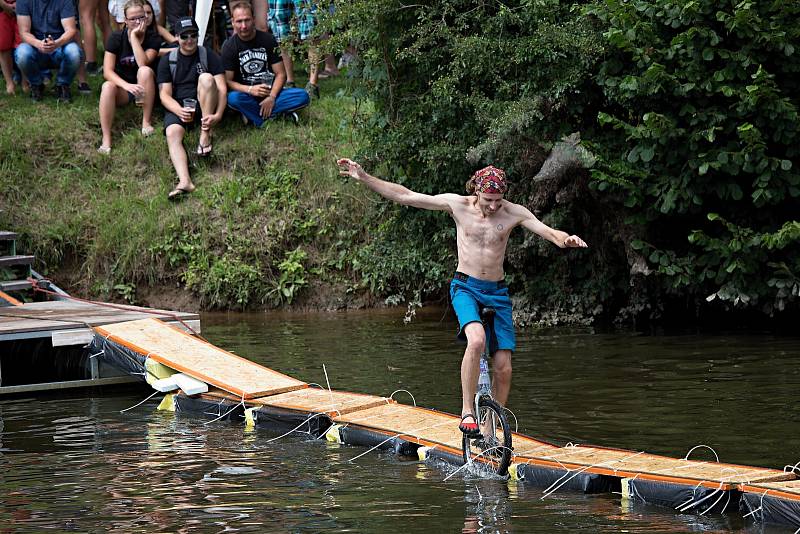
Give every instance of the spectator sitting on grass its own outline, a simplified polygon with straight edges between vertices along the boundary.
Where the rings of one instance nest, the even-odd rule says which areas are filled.
[[[78,44],[73,41],[77,34],[76,12],[73,0],[18,0],[16,7],[17,21],[22,42],[15,52],[15,59],[21,71],[29,81],[31,86],[31,98],[35,101],[41,101],[43,97],[43,82],[42,69],[57,68],[56,85],[57,98],[61,102],[71,102],[70,86],[75,77],[81,62],[82,53]]]
[[[112,124],[116,107],[127,105],[134,100],[143,110],[141,132],[143,136],[150,136],[153,132],[151,121],[155,98],[155,73],[149,65],[157,58],[161,38],[154,34],[146,32],[146,16],[142,0],[128,0],[124,8],[126,28],[111,35],[106,46],[103,69],[106,80],[102,86],[99,105],[99,110],[103,142],[97,151],[104,154],[110,153],[112,141]]]
[[[168,195],[169,200],[176,200],[194,191],[195,187],[190,178],[188,166],[188,157],[183,145],[183,138],[187,129],[200,121],[201,129],[197,154],[202,157],[210,155],[212,150],[211,135],[213,126],[221,120],[226,106],[226,86],[224,73],[219,56],[212,51],[198,45],[198,27],[190,17],[184,17],[175,22],[179,40],[179,48],[174,50],[160,61],[157,79],[159,84],[161,101],[166,111],[164,121],[170,157],[178,176],[178,184]]]
[[[277,43],[271,34],[256,29],[251,5],[245,1],[239,1],[232,6],[231,11],[235,34],[225,41],[222,51],[222,61],[228,88],[228,105],[233,109],[240,112],[247,122],[251,122],[258,127],[262,126],[266,119],[293,112],[308,105],[310,98],[305,91],[295,88],[284,88],[286,76]]]
[[[147,30],[148,34],[154,33],[159,37],[160,42],[169,45],[177,44],[178,40],[177,36],[172,34],[163,26],[159,24],[156,19],[158,15],[154,10],[154,5],[148,0],[144,0],[144,7],[146,18]]]
[[[5,82],[7,94],[11,95],[15,94],[16,85],[13,79],[13,51],[20,43],[19,33],[17,27],[15,9],[16,0],[0,0],[0,66]]]

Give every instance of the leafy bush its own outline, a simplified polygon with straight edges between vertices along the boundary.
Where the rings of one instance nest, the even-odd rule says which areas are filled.
[[[595,188],[623,201],[639,235],[632,247],[646,260],[649,272],[660,276],[662,291],[740,306],[759,306],[768,314],[797,303],[797,278],[800,274],[800,252],[797,213],[800,179],[798,169],[800,62],[797,51],[800,34],[796,22],[800,9],[797,2],[743,2],[736,0],[679,2],[659,0],[608,0],[592,5],[586,12],[605,24],[609,53],[596,78],[607,100],[597,119],[611,131],[595,140],[602,148],[601,164],[593,175]]]

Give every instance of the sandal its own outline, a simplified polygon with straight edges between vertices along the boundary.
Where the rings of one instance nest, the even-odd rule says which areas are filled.
[[[206,145],[198,144],[197,150],[196,152],[198,156],[205,157],[210,156],[212,152],[213,145],[211,144]]]
[[[143,137],[148,137],[154,133],[154,128],[151,126],[143,126],[141,129],[141,133]]]
[[[177,187],[171,191],[168,195],[168,200],[172,201],[176,201],[180,200],[184,198],[194,191],[196,189],[194,187],[190,189]]]
[[[471,412],[462,416],[461,421],[458,428],[466,437],[473,438],[482,437],[475,417]],[[465,423],[464,420],[471,417],[474,422],[470,423]]]

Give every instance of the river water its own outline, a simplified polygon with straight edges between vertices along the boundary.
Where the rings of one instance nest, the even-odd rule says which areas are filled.
[[[756,526],[735,515],[700,516],[642,504],[622,504],[618,495],[583,495],[563,490],[542,500],[542,488],[458,475],[444,481],[451,468],[420,463],[378,451],[350,461],[367,449],[333,444],[298,434],[268,442],[278,434],[225,422],[207,424],[201,419],[156,411],[158,398],[120,414],[150,394],[146,387],[0,400],[0,532],[444,532],[794,532],[789,528]],[[764,334],[670,335],[648,336],[635,333],[596,333],[588,329],[523,330],[519,335],[510,408],[517,414],[520,432],[561,444],[568,442],[612,446],[682,457],[695,445],[711,446],[723,462],[781,468],[800,460],[800,409],[796,401],[800,385],[800,338]],[[410,390],[419,405],[455,413],[460,409],[458,371],[462,347],[454,342],[455,321],[442,309],[423,309],[410,325],[404,325],[402,310],[294,315],[260,314],[205,314],[203,320],[204,335],[214,344],[308,382],[326,383],[325,368],[332,388],[386,396],[399,389]],[[701,446],[691,458],[713,459],[713,453]]]

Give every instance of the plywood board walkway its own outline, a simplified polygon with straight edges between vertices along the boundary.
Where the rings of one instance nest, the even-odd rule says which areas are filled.
[[[418,407],[396,404],[389,404],[333,417],[333,421],[338,424],[349,424],[382,431],[388,434],[397,435],[412,442],[428,446],[440,445],[454,450],[461,454],[462,442],[462,434],[458,429],[460,417],[450,414]],[[513,437],[514,448],[530,451],[541,451],[558,449],[558,447],[515,433]]]
[[[542,454],[517,454],[516,463],[528,463],[573,469],[584,469],[588,472],[627,478],[634,476],[658,480],[701,484],[711,487],[722,487],[722,489],[733,489],[741,483],[763,481],[776,481],[794,478],[792,474],[777,470],[712,462],[678,459],[633,451],[579,446],[569,446]]]
[[[330,391],[314,387],[308,387],[303,389],[255,398],[247,401],[246,406],[251,407],[268,406],[308,413],[321,413],[333,417],[396,402],[389,398],[334,390]],[[219,389],[211,389],[205,396],[238,402],[242,399]]]
[[[155,319],[143,319],[94,328],[98,334],[167,366],[214,386],[225,390],[241,398],[248,399],[305,388],[308,384],[240,357],[190,335]]]
[[[332,390],[330,391],[312,387],[305,389],[254,399],[252,403],[312,413],[324,413],[332,417],[350,414],[355,412],[389,404],[395,402],[390,399],[383,397]]]

